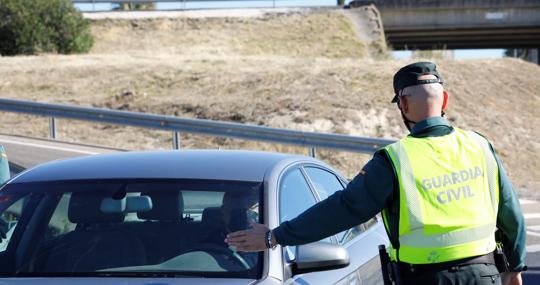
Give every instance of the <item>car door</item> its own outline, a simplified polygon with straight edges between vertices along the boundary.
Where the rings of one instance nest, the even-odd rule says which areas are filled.
[[[280,185],[279,208],[280,223],[286,221],[290,220],[296,217],[304,211],[315,204],[317,201],[306,180],[304,175],[298,166],[286,172],[282,177]],[[283,246],[285,260],[293,261],[295,257],[295,246]]]
[[[318,200],[317,195],[306,179],[306,172],[299,166],[291,168],[282,175],[279,185],[279,214],[280,222],[291,220],[315,204]],[[326,284],[324,285],[333,284],[342,278],[339,276],[326,274],[328,271],[320,273],[308,273],[295,276],[291,276],[291,265],[295,258],[296,246],[282,246],[283,261],[285,261],[284,270],[285,274],[284,279],[284,284]],[[328,237],[322,241],[336,244],[337,242],[334,237]]]
[[[365,223],[356,226],[335,235],[338,244],[344,247],[348,250],[350,259],[350,265],[342,269],[325,272],[327,276],[333,276],[333,283],[326,283],[330,284],[382,284],[380,265],[378,254],[378,244],[388,244],[384,229],[376,216]],[[339,175],[331,170],[318,165],[313,165],[307,164],[301,168],[306,175],[308,183],[315,193],[319,201],[321,201],[338,191],[343,190],[346,186],[346,180],[339,177]],[[309,273],[303,278],[316,282],[322,278],[320,273]]]

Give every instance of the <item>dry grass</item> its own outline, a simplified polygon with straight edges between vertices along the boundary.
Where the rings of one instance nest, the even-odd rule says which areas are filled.
[[[354,33],[341,13],[330,11],[273,15],[252,19],[213,19],[105,20],[92,23],[97,43],[91,54],[71,56],[47,55],[32,57],[0,58],[0,96],[48,102],[67,103],[197,118],[222,120],[310,131],[341,133],[363,136],[397,138],[406,134],[397,110],[389,102],[392,96],[391,82],[393,73],[409,61],[365,59],[365,45],[355,40]],[[540,143],[538,137],[540,121],[536,112],[540,107],[540,68],[536,65],[512,59],[465,61],[437,60],[452,100],[447,116],[456,126],[479,131],[491,139],[515,185],[521,189],[536,190],[540,187]],[[171,134],[166,132],[59,120],[59,139],[134,149],[163,149],[171,146]],[[294,147],[183,134],[182,145],[191,148],[234,148],[259,149],[307,154],[307,150]],[[3,133],[46,136],[47,120],[2,113]],[[358,171],[369,156],[322,150],[319,155],[350,177]]]
[[[327,57],[332,58],[347,57],[360,58],[365,56],[367,51],[366,46],[357,39],[346,17],[336,11],[317,10],[295,12],[284,14],[271,14],[258,18],[181,18],[118,20],[110,19],[94,21],[92,30],[96,38],[96,43],[92,53],[136,53],[145,52],[195,56],[202,55],[218,55],[290,56],[307,58],[318,57]]]

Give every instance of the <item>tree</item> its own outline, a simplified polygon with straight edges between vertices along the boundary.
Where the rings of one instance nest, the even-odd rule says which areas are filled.
[[[151,10],[155,9],[155,3],[129,3],[123,2],[119,3],[115,3],[113,2],[114,7],[113,10]]]
[[[56,52],[65,54],[74,53],[81,53],[88,52],[93,44],[93,38],[90,31],[89,22],[82,17],[81,13],[76,10],[70,0],[0,0],[0,54],[5,55],[30,54],[34,54],[42,52]]]
[[[528,55],[528,49],[506,49],[504,53],[504,56],[507,57],[514,57],[524,59],[524,60],[527,59]]]

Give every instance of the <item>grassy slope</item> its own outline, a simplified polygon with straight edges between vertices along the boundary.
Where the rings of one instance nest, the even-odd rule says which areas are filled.
[[[107,20],[93,22],[93,31],[96,36],[96,44],[91,54],[69,56],[47,55],[32,57],[0,58],[0,96],[50,102],[72,103],[180,116],[223,120],[304,130],[379,137],[400,137],[406,133],[398,113],[389,102],[392,95],[391,81],[393,73],[408,61],[366,59],[366,47],[357,40],[345,17],[337,11],[317,11],[313,13],[299,13],[272,15],[255,19],[225,18],[217,19]],[[498,151],[511,178],[519,188],[540,189],[540,159],[539,120],[536,112],[540,107],[540,67],[514,59],[466,61],[437,60],[452,99],[447,117],[458,127],[475,129],[490,138]],[[60,138],[134,149],[168,148],[171,134],[155,131],[60,121]],[[182,145],[190,147],[213,147],[262,149],[305,153],[304,149],[225,139],[209,139],[190,135],[183,137]],[[32,118],[23,121],[19,115],[2,114],[3,132],[45,136],[47,120]],[[341,169],[349,176],[353,175],[369,157],[323,151],[321,157]]]

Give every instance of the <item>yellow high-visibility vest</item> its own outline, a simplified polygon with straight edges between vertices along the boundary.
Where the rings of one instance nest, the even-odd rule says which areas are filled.
[[[498,165],[486,139],[475,133],[456,129],[451,134],[438,137],[416,138],[409,136],[384,148],[390,158],[399,182],[399,253],[392,247],[390,251],[391,259],[414,264],[426,264],[450,261],[486,254],[494,251],[496,246],[495,239],[496,223],[499,199],[499,178]],[[389,229],[386,210],[382,214],[385,226]]]

